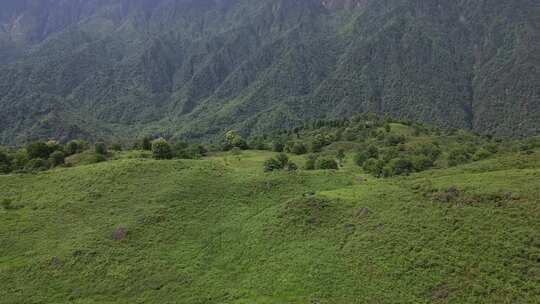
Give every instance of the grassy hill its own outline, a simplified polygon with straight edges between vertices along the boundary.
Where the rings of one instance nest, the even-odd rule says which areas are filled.
[[[276,153],[265,151],[245,151],[238,155],[217,151],[200,160],[152,160],[143,152],[117,152],[114,161],[56,169],[34,174],[0,176],[0,192],[6,208],[0,211],[0,297],[2,303],[398,303],[538,303],[540,299],[540,153],[538,149],[528,153],[504,152],[489,159],[455,167],[425,171],[407,176],[379,179],[365,173],[355,165],[350,151],[341,170],[324,170],[263,173],[263,162]],[[289,155],[300,166],[306,160],[303,156]],[[328,146],[323,153],[329,152],[342,142]]]

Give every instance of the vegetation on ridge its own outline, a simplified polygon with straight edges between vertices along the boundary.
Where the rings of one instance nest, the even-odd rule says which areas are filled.
[[[212,151],[200,160],[153,160],[151,151],[138,150],[108,151],[109,161],[38,173],[0,176],[0,243],[0,279],[3,283],[0,295],[3,303],[43,302],[108,303],[336,303],[506,303],[510,300],[521,303],[536,303],[540,298],[540,243],[539,208],[540,153],[538,142],[498,143],[499,151],[486,159],[452,167],[445,164],[450,147],[467,146],[474,142],[490,144],[492,140],[460,132],[452,135],[415,135],[415,127],[392,122],[387,135],[384,121],[376,130],[385,133],[385,139],[369,136],[363,141],[333,141],[321,148],[320,157],[336,158],[342,148],[345,156],[339,170],[304,170],[263,172],[264,160],[275,157],[282,159],[278,152],[255,150]],[[392,134],[405,136],[405,146],[428,140],[438,140],[442,152],[435,169],[400,177],[374,178],[355,163],[355,152],[365,144],[378,146],[380,160],[390,147],[386,137]],[[294,138],[306,143],[339,130],[338,123],[325,122],[320,127],[269,135],[268,145],[276,138]],[[288,160],[301,165],[307,155],[287,154]],[[32,153],[41,156],[42,145],[35,145]],[[90,148],[78,155],[96,152]]]

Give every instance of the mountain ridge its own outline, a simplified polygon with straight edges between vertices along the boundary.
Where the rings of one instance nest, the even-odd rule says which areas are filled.
[[[414,0],[359,1],[277,0],[260,3],[239,0],[81,1],[71,2],[52,0],[46,2],[7,1],[23,12],[41,12],[48,2],[53,13],[47,13],[34,29],[27,20],[28,37],[19,49],[3,42],[0,32],[0,122],[2,143],[16,143],[47,137],[65,140],[78,136],[91,140],[124,138],[151,134],[198,139],[212,139],[228,129],[237,129],[248,135],[276,128],[288,128],[311,119],[341,117],[358,112],[367,112],[420,121],[448,128],[463,128],[509,136],[525,136],[538,134],[540,126],[540,95],[535,84],[540,77],[536,64],[540,62],[539,23],[534,16],[540,12],[539,5],[529,0],[491,4],[487,1],[435,2],[426,3]],[[0,15],[0,23],[10,20],[5,13]],[[14,47],[18,56],[12,57]]]

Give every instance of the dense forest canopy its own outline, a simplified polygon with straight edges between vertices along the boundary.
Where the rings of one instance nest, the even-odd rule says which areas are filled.
[[[335,0],[282,0],[260,1],[234,0],[94,0],[60,1],[7,0],[0,2],[0,143],[11,144],[51,138],[65,142],[76,137],[92,141],[135,137],[148,134],[191,139],[213,139],[221,137],[226,129],[238,129],[245,135],[260,134],[276,128],[295,127],[315,118],[334,119],[360,112],[372,112],[396,118],[411,119],[449,128],[463,128],[502,135],[525,136],[538,134],[540,126],[540,95],[538,83],[540,76],[540,5],[536,0],[503,1]]]

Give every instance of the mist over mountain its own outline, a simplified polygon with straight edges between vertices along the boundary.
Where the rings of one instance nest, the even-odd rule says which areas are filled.
[[[463,128],[509,136],[526,136],[540,133],[540,3],[534,0],[493,1],[479,0],[444,1],[396,0],[128,0],[5,0],[0,3],[0,143],[15,144],[38,138],[68,139],[78,137],[92,140],[126,138],[150,134],[211,140],[228,129],[237,129],[246,135],[298,125],[310,119],[344,117],[360,112],[372,112],[397,118],[416,120],[448,128]]]

